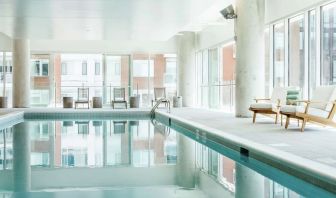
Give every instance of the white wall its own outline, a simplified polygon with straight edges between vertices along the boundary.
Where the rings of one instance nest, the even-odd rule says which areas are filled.
[[[196,46],[197,50],[205,49],[224,42],[232,40],[234,37],[234,20],[228,20],[222,25],[210,26],[197,33],[196,42]]]
[[[11,51],[12,46],[12,42],[10,38],[6,35],[0,32],[0,51]]]
[[[320,4],[331,1],[329,0],[265,0],[266,6],[265,20],[266,24],[274,22],[285,17],[293,15],[299,12],[313,7]]]

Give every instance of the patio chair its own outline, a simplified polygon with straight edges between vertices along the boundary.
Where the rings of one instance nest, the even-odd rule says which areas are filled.
[[[113,91],[113,99],[111,103],[112,105],[113,110],[115,107],[115,103],[124,103],[125,105],[126,110],[127,108],[127,103],[125,93],[125,88],[114,88]]]
[[[277,124],[278,121],[279,109],[281,105],[285,105],[286,104],[287,90],[284,88],[276,87],[278,88],[274,88],[273,91],[271,98],[261,99],[255,99],[255,101],[256,103],[250,105],[250,106],[249,110],[253,112],[253,123],[255,123],[256,117],[256,116],[258,113],[263,114],[275,114],[275,123]]]
[[[313,92],[313,96],[311,100],[307,100],[295,101],[293,102],[299,103],[303,103],[304,105],[295,106],[293,105],[285,105],[280,108],[280,114],[286,116],[286,121],[285,128],[287,129],[290,123],[290,119],[293,118],[300,120],[302,120],[301,132],[303,132],[305,128],[307,122],[312,122],[317,123],[323,125],[327,125],[331,126],[336,127],[336,124],[333,120],[336,110],[336,86],[322,86],[316,88]]]
[[[169,106],[169,101],[166,97],[166,88],[164,87],[157,87],[155,88],[154,89],[154,100],[152,100],[152,106],[153,108],[155,102],[156,104],[161,98],[162,100],[161,102],[165,104],[165,106],[166,108],[168,104]]]
[[[75,102],[75,110],[78,106],[78,104],[83,104],[83,105],[87,104],[87,108],[89,109],[89,88],[78,88],[78,92],[77,99]]]

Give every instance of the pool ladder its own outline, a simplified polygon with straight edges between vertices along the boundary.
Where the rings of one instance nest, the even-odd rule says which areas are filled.
[[[158,100],[151,110],[150,113],[151,118],[154,118],[155,114],[155,110],[159,107],[159,105],[165,101],[167,104],[166,108],[167,107],[168,107],[167,110],[168,113],[170,113],[170,102],[169,100],[165,98],[162,98]]]

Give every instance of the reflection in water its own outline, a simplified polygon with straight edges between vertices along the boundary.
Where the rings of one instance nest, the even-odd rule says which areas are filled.
[[[135,194],[146,191],[143,187],[150,187],[158,192],[157,196],[166,197],[237,197],[241,198],[248,197],[283,197],[294,198],[302,197],[293,191],[286,188],[252,170],[209,148],[155,121],[144,120],[130,121],[111,120],[97,121],[85,121],[28,121],[0,131],[0,197],[11,197],[11,191],[35,193],[44,192],[43,197],[63,197],[59,194],[54,196],[53,193],[63,192],[64,188],[71,192],[80,193],[72,188],[96,188],[100,193],[98,197],[109,197],[122,192],[115,190],[121,188],[129,194],[130,190],[125,187],[132,187]],[[15,198],[20,194],[14,193]],[[13,183],[9,178],[13,178]],[[72,193],[69,197],[73,197]]]

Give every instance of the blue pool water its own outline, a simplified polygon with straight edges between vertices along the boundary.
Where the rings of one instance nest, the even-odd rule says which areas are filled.
[[[195,198],[212,197],[244,197],[248,198],[261,197],[288,198],[311,197],[336,197],[331,193],[241,154],[210,141],[205,140],[194,135],[183,129],[174,130],[157,121],[145,120],[123,120],[114,120],[34,120],[29,120],[4,129],[0,129],[0,198],[15,197],[76,197],[80,198],[91,197],[99,198],[112,197],[191,197]]]

